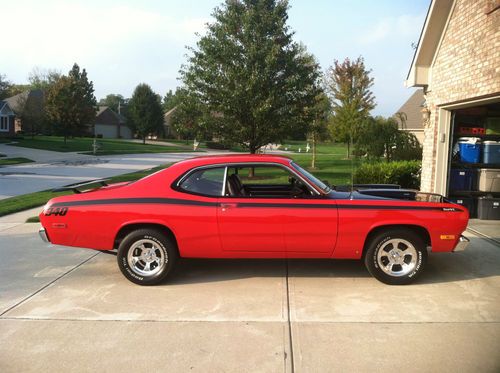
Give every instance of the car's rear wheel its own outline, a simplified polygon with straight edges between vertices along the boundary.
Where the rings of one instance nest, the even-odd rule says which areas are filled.
[[[119,267],[121,271],[128,280],[140,285],[154,285],[160,283],[170,272],[174,266],[177,255],[175,243],[158,230],[152,229],[141,229],[130,232],[119,245],[117,258]]]
[[[402,285],[411,283],[420,275],[424,268],[427,260],[427,251],[423,240],[414,232],[410,230],[398,229],[390,229],[377,234],[369,241],[365,257],[365,264],[369,272],[376,278],[382,282],[392,285]]]

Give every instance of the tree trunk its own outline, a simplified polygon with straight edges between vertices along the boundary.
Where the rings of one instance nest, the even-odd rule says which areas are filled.
[[[256,154],[257,149],[254,145],[250,144],[249,146],[250,154]],[[252,166],[249,170],[249,174],[248,176],[249,178],[253,178],[255,175],[255,170]]]
[[[147,136],[143,135],[143,144],[144,146],[146,142],[144,141],[146,141],[146,137]]]
[[[312,169],[316,169],[316,135],[314,132],[312,135],[312,158],[311,167]]]
[[[350,157],[350,141],[348,141],[347,144],[347,159],[351,158]]]

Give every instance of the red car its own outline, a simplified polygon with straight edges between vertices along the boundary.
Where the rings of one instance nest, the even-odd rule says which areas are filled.
[[[83,192],[84,184],[72,187],[78,193],[51,199],[40,214],[42,240],[55,244],[103,250],[117,250],[118,265],[123,274],[132,282],[143,285],[157,284],[167,276],[179,258],[298,258],[363,259],[369,272],[380,281],[389,284],[409,284],[424,270],[428,251],[449,252],[464,250],[469,240],[461,235],[468,223],[468,211],[461,206],[447,202],[442,196],[407,190],[387,189],[334,190],[286,157],[267,155],[226,155],[194,158],[180,162],[135,182],[106,185]]]

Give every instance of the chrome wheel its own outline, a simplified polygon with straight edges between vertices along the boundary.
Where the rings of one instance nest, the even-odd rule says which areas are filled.
[[[383,272],[391,276],[397,277],[406,276],[415,269],[418,259],[418,254],[416,249],[409,241],[402,239],[390,239],[381,246],[378,251],[376,256],[377,262]]]
[[[136,274],[147,277],[152,276],[161,271],[168,261],[166,254],[162,249],[157,242],[149,239],[142,239],[133,243],[128,251],[127,258],[128,265]]]

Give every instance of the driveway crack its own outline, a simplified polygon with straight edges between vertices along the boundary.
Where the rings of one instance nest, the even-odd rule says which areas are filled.
[[[97,253],[88,258],[67,271],[54,279],[31,294],[27,296],[15,304],[10,307],[0,314],[0,318],[15,308],[21,305],[33,297],[38,294],[57,281],[74,271],[81,266],[89,261],[94,258],[102,252],[97,252]]]

